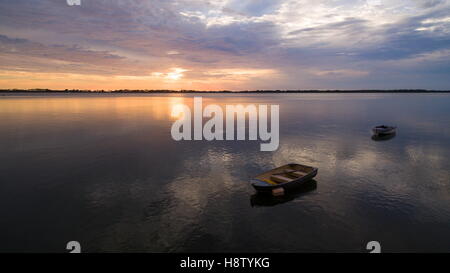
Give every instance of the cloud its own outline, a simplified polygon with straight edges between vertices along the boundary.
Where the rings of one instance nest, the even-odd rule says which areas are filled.
[[[450,46],[450,2],[445,0],[416,0],[412,1],[392,0],[367,1],[363,0],[306,0],[302,1],[208,0],[139,1],[135,0],[84,0],[79,7],[65,5],[65,1],[47,0],[38,1],[26,0],[0,1],[0,70],[9,71],[88,74],[125,80],[137,77],[148,80],[149,88],[159,88],[151,73],[169,73],[174,68],[187,69],[177,81],[181,89],[183,83],[190,88],[255,89],[310,88],[353,88],[357,86],[389,88],[401,86],[414,73],[414,79],[420,79],[420,85],[430,88],[450,88],[448,77],[449,66],[438,59],[429,57],[438,54],[443,58],[448,58]],[[234,75],[217,71],[275,71],[275,73]],[[390,70],[399,80],[382,81],[385,85],[374,84],[375,80],[383,79]],[[418,71],[418,65],[423,63],[425,57],[427,70]],[[392,65],[394,63],[406,64],[410,66]]]

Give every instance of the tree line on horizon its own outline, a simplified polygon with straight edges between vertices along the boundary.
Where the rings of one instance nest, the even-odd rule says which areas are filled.
[[[22,93],[26,92],[47,93],[425,93],[436,92],[440,93],[445,92],[450,92],[450,90],[439,90],[417,89],[385,89],[379,90],[375,89],[347,90],[300,90],[243,90],[238,91],[222,90],[213,91],[191,90],[168,90],[164,89],[140,90],[127,89],[109,90],[93,90],[71,89],[58,90],[50,89],[0,89],[0,93]]]

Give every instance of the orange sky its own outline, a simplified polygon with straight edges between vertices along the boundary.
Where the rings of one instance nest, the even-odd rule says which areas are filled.
[[[273,89],[400,89],[405,88],[450,89],[450,42],[448,38],[450,1],[436,1],[370,0],[366,1],[292,0],[219,0],[127,1],[113,0],[105,1],[83,0],[81,6],[69,6],[63,1],[0,1],[0,88],[86,89],[97,90],[140,89],[250,90]]]
[[[214,69],[209,71],[203,72],[203,77],[199,79],[186,78],[186,74],[190,70],[178,67],[175,67],[163,72],[153,72],[147,76],[125,76],[117,75],[113,76],[97,75],[90,75],[71,73],[49,73],[29,72],[7,71],[0,71],[0,86],[3,88],[19,88],[28,89],[39,88],[58,89],[108,90],[127,89],[142,89],[199,90],[224,90],[227,88],[234,90],[239,90],[239,88],[246,85],[242,84],[253,80],[257,81],[259,77],[265,77],[274,78],[279,77],[276,70],[264,69],[230,69],[218,70]],[[222,77],[216,78],[217,74]],[[252,84],[253,87],[258,84]]]

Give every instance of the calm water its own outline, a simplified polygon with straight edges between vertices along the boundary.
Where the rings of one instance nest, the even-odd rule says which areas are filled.
[[[374,240],[381,242],[383,251],[450,251],[450,95],[400,94],[351,94],[213,95],[203,95],[204,104],[280,104],[280,148],[275,152],[259,152],[259,142],[238,141],[226,142],[176,142],[171,139],[170,129],[174,119],[170,114],[171,107],[179,103],[192,104],[192,96],[153,95],[132,96],[68,95],[32,96],[1,96],[0,104],[0,251],[64,252],[67,241],[78,240],[86,252],[236,252],[260,251],[269,252],[365,251],[366,242]],[[319,167],[319,173],[315,181],[299,191],[278,199],[257,198],[248,182],[251,177],[265,170],[291,162],[297,162]],[[398,125],[397,137],[384,141],[371,140],[370,127],[384,123]]]

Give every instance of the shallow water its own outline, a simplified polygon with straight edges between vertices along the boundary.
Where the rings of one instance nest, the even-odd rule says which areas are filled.
[[[208,94],[203,96],[203,104],[280,104],[280,148],[274,152],[260,152],[260,141],[173,141],[169,132],[174,120],[170,113],[172,106],[182,102],[191,106],[193,95],[73,95],[1,96],[0,101],[0,252],[13,251],[65,252],[66,242],[74,240],[79,241],[84,252],[250,252],[274,252],[365,251],[367,242],[375,240],[381,243],[383,252],[450,251],[450,95],[440,94]],[[304,188],[283,198],[259,198],[249,184],[249,178],[263,171],[292,161],[318,167],[319,173],[315,180]],[[383,141],[375,141],[371,138],[370,127],[385,123],[398,125],[396,137]]]

